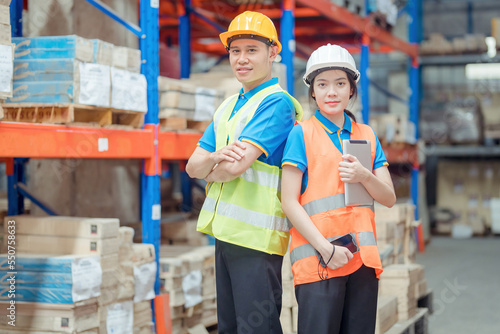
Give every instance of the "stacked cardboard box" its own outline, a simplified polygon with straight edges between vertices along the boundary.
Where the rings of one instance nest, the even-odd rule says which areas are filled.
[[[0,333],[6,333],[10,334],[17,333],[85,333],[98,327],[99,323],[97,309],[97,302],[96,297],[71,304],[35,303],[17,301],[15,305],[15,327],[7,323],[12,321],[9,317],[9,312],[10,303],[4,301],[0,302]]]
[[[114,46],[112,56],[112,66],[129,71],[133,72],[140,73],[141,69],[141,50],[125,47]]]
[[[13,46],[11,42],[10,7],[9,6],[11,0],[0,0],[0,74],[0,104],[7,98],[12,96],[12,92],[13,62]],[[0,119],[4,118],[4,113],[2,107],[0,105]]]
[[[134,279],[135,283],[134,294],[134,333],[139,333],[150,334],[154,333],[154,324],[152,321],[152,315],[151,300],[155,297],[154,286],[157,271],[154,245],[150,244],[133,244],[133,255],[132,259],[134,266]]]
[[[223,91],[219,90],[206,88],[195,84],[187,80],[179,80],[163,77],[158,77],[159,101],[159,109],[160,107],[159,117],[161,120],[162,127],[175,130],[180,130],[188,128],[204,131],[211,121],[216,110],[224,99],[225,95]]]
[[[412,226],[414,219],[414,206],[406,203],[397,203],[391,209],[376,203],[375,208],[375,222],[376,226],[377,242],[381,256],[384,265],[413,262],[416,254],[416,247],[414,238],[412,236],[414,232]]]
[[[30,102],[35,103],[71,103],[91,105],[143,112],[147,111],[146,91],[147,91],[145,76],[134,72],[140,71],[140,51],[127,48],[116,48],[111,44],[96,39],[92,40],[73,35],[67,36],[19,37],[12,39],[16,46],[14,58],[14,72],[13,97],[6,99],[8,103]]]
[[[178,258],[167,249],[166,246],[162,246],[162,252],[160,256],[160,266],[159,270],[160,280],[160,288],[162,293],[168,293],[169,295],[171,319],[172,319],[172,333],[181,333],[185,330],[183,318],[184,314],[184,305],[185,303],[184,292],[182,288],[182,280],[188,273],[188,262],[184,259]]]
[[[415,127],[413,123],[409,121],[408,116],[399,114],[383,114],[371,117],[370,124],[381,141],[382,142],[387,144],[392,143],[405,143],[414,144],[416,143],[415,136]]]
[[[415,315],[417,310],[417,306],[419,286],[419,282],[425,281],[423,265],[415,264],[397,264],[386,267],[381,275],[380,282],[380,294],[383,296],[395,296],[398,300],[398,318],[400,321],[409,319]]]
[[[202,316],[201,323],[208,327],[217,324],[217,313],[216,292],[215,269],[215,247],[210,245],[208,246],[198,247],[195,251],[203,257],[202,268]]]
[[[101,292],[97,298],[98,304],[98,315],[101,329],[106,328],[107,308],[116,301],[118,286],[119,219],[86,218],[53,216],[47,217],[37,217],[25,215],[9,217],[4,218],[15,222],[16,230],[16,239],[17,253],[36,253],[41,254],[45,253],[57,255],[74,254],[94,255],[99,257],[102,275]],[[111,312],[110,318],[116,317],[113,315],[124,313],[120,307]],[[114,327],[110,326],[108,330]]]
[[[62,255],[73,254],[98,255],[102,257],[101,264],[106,256],[118,255],[118,231],[119,223],[118,219],[106,218],[85,218],[56,216],[42,217],[38,217],[26,215],[5,217],[5,221],[9,220],[15,221],[16,231],[16,251],[19,253],[26,253]]]
[[[297,332],[298,306],[295,294],[293,277],[290,258],[290,254],[288,251],[283,258],[282,273],[282,308],[280,317],[283,333],[288,334]]]
[[[450,234],[455,230],[468,230],[468,235],[485,235],[487,228],[491,228],[491,199],[500,196],[500,165],[498,162],[482,161],[476,161],[472,162],[464,161],[440,160],[438,164],[437,191],[437,206],[439,210],[448,214],[446,215],[442,214],[437,217],[437,232],[443,234]],[[453,169],[453,173],[448,172]],[[465,236],[466,232],[461,234]]]
[[[181,245],[179,246],[162,246],[160,258],[160,271],[161,291],[169,294],[173,333],[183,333],[188,329],[194,327],[199,324],[203,324],[207,326],[216,324],[216,302],[215,279],[215,251],[213,246],[194,247]]]
[[[10,14],[10,9],[9,7],[11,0],[0,0],[0,44],[7,44],[7,45],[11,43],[11,35]]]

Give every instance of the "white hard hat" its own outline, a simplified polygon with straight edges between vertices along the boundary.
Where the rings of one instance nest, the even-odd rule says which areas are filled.
[[[308,88],[316,75],[323,71],[331,69],[342,69],[352,74],[355,81],[358,82],[360,77],[360,72],[356,69],[356,65],[352,56],[346,49],[340,46],[328,44],[320,47],[313,52],[307,62],[306,68],[306,72],[303,77],[304,82]]]

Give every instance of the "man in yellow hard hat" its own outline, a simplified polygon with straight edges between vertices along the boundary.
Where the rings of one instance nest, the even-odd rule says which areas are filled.
[[[240,93],[226,99],[215,113],[213,121],[205,132],[185,169],[191,177],[204,179],[208,182],[206,199],[200,213],[197,230],[215,236],[216,242],[216,278],[218,321],[219,333],[282,333],[279,317],[281,309],[281,271],[283,256],[287,250],[289,238],[289,227],[281,208],[280,197],[281,161],[286,139],[296,120],[301,118],[302,110],[299,103],[279,86],[277,78],[272,78],[271,72],[273,63],[281,49],[276,30],[271,20],[263,14],[247,11],[237,16],[231,23],[227,32],[220,34],[220,38],[229,53],[229,59],[234,75],[242,85]]]

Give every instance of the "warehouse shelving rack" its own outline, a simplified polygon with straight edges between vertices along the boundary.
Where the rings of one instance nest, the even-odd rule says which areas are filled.
[[[145,124],[142,130],[126,130],[44,124],[0,122],[0,159],[7,164],[9,216],[24,213],[23,198],[24,193],[18,183],[24,183],[24,165],[28,158],[41,159],[45,158],[106,159],[143,159],[144,165],[141,179],[142,189],[141,219],[143,227],[142,242],[155,244],[157,262],[158,261],[160,240],[160,172],[162,160],[187,160],[196,146],[201,135],[193,133],[160,132],[158,122],[158,97],[157,78],[159,74],[158,57],[158,9],[159,5],[158,1],[140,1],[140,27],[121,18],[101,1],[95,0],[86,0],[123,25],[139,37],[142,57],[141,71],[146,77],[148,86],[148,111],[145,116]],[[11,0],[12,36],[22,36],[22,0]],[[159,294],[158,272],[154,291]]]

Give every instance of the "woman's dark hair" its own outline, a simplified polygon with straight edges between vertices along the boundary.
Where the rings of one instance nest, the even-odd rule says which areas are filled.
[[[350,97],[350,102],[351,100],[353,101],[357,99],[357,86],[352,74],[346,71],[347,76],[350,86],[351,89],[353,93]],[[317,104],[315,100],[315,99],[312,94],[313,94],[313,88],[315,81],[316,77],[314,77],[309,87],[309,99],[310,105],[316,105],[317,108]],[[352,112],[347,109],[344,109],[345,113],[355,122],[357,122],[356,118]]]

